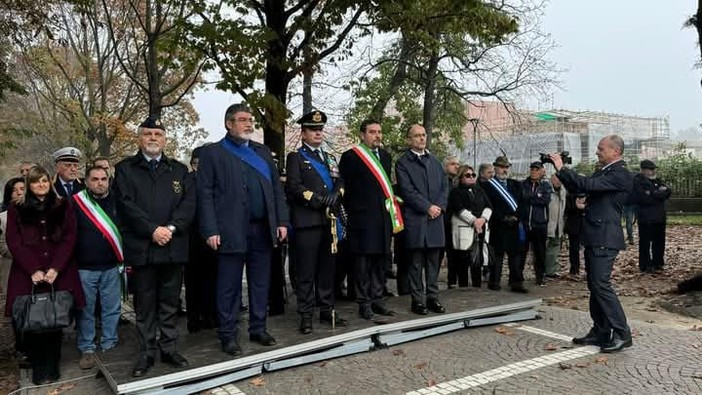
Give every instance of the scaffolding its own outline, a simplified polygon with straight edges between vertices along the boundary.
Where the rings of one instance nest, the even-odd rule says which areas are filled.
[[[491,163],[499,154],[508,156],[513,165],[512,172],[519,174],[527,174],[530,162],[538,160],[540,153],[569,151],[574,163],[596,160],[595,151],[600,138],[610,134],[618,134],[625,140],[624,156],[628,158],[658,158],[666,155],[671,148],[669,117],[644,117],[589,111],[552,110],[535,112],[519,110],[499,102],[482,102],[478,104],[472,103],[468,106],[468,115],[471,120],[464,129],[465,145],[460,154],[463,161],[470,164]]]

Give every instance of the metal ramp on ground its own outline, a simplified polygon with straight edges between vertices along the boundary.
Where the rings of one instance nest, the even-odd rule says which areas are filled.
[[[270,372],[339,357],[386,348],[399,344],[471,327],[534,319],[537,315],[535,308],[541,304],[540,298],[466,310],[459,312],[406,320],[358,329],[352,328],[346,332],[309,341],[300,341],[301,337],[293,339],[294,344],[269,351],[255,353],[234,359],[228,359],[210,339],[209,345],[198,347],[202,354],[198,362],[201,366],[182,370],[166,372],[143,379],[134,379],[125,374],[130,370],[135,354],[109,355],[98,358],[97,365],[116,394],[186,394],[199,392],[229,383]],[[189,347],[194,350],[199,346],[196,338]]]

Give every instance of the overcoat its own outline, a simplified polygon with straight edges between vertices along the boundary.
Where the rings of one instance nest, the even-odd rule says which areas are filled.
[[[142,153],[138,152],[135,156],[126,158],[115,166],[114,192],[116,197],[117,209],[124,246],[125,264],[133,266],[138,266],[150,264],[184,264],[188,258],[188,233],[195,211],[196,199],[186,166],[179,162],[163,155],[155,171],[151,172],[149,164]],[[152,241],[152,234],[157,227],[171,225],[177,227],[170,242],[164,246],[160,246]]]
[[[448,179],[441,163],[435,156],[429,153],[420,156],[408,149],[396,162],[396,176],[401,195],[404,201],[402,208],[406,232],[406,249],[445,248],[444,216],[447,208],[448,192]],[[431,219],[428,214],[428,210],[433,204],[441,208],[442,213],[439,217]]]
[[[17,296],[31,294],[32,288],[31,275],[38,270],[47,271],[52,267],[59,272],[54,283],[54,290],[68,290],[74,295],[74,307],[81,308],[85,305],[84,297],[76,263],[73,258],[73,251],[76,241],[77,229],[75,215],[70,203],[66,199],[58,198],[52,202],[47,202],[49,206],[43,210],[11,204],[8,210],[6,232],[6,240],[13,259],[9,275],[5,315],[11,316],[12,306]],[[47,292],[50,288],[45,283],[36,288],[36,292]]]
[[[341,176],[345,183],[344,205],[348,213],[347,246],[350,253],[361,254],[389,254],[392,231],[392,227],[389,214],[385,206],[386,198],[379,183],[358,155],[352,150],[347,150],[342,154],[339,164]],[[386,151],[379,149],[379,161],[389,178],[391,174],[392,158]]]
[[[220,235],[219,253],[230,254],[247,252],[247,238],[249,223],[249,201],[245,171],[256,171],[229,151],[220,142],[203,147],[200,156],[197,179],[197,199],[200,233],[205,240],[212,235]],[[249,140],[249,147],[267,163],[272,182],[261,181],[271,240],[273,244],[277,243],[276,227],[289,226],[289,215],[282,184],[270,151],[266,146]]]

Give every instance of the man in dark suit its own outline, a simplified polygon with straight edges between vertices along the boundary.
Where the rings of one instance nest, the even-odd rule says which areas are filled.
[[[177,312],[181,288],[183,267],[188,258],[188,233],[195,211],[195,194],[187,176],[188,168],[176,160],[166,157],[162,150],[166,144],[166,133],[158,118],[148,117],[138,128],[139,153],[125,159],[116,165],[114,188],[124,245],[125,262],[132,266],[136,322],[141,347],[139,359],[132,372],[134,377],[144,376],[153,364],[157,348],[157,325],[161,325],[158,343],[161,353],[161,361],[176,367],[188,367],[188,361],[176,351],[177,331]]]
[[[271,273],[272,252],[275,244],[287,238],[288,214],[282,184],[270,151],[266,146],[250,140],[254,129],[254,121],[251,110],[243,103],[229,106],[225,113],[224,122],[227,133],[219,142],[204,147],[200,155],[197,184],[198,208],[201,235],[210,247],[218,252],[217,303],[219,324],[218,335],[223,352],[232,355],[242,354],[237,339],[242,287],[242,272],[246,264],[249,296],[249,339],[268,347],[278,343],[267,331],[266,322]]]
[[[346,320],[334,313],[335,254],[342,231],[340,224],[335,218],[340,215],[340,205],[343,192],[343,182],[339,175],[337,163],[333,155],[322,150],[323,130],[327,117],[322,111],[313,111],[300,118],[302,146],[295,152],[288,153],[287,166],[286,192],[291,209],[291,220],[295,232],[292,241],[295,245],[296,261],[296,293],[299,313],[301,317],[299,332],[307,334],[312,332],[312,318],[316,301],[320,309],[320,322],[328,323],[334,326],[347,324]]]
[[[374,314],[387,315],[394,315],[394,312],[387,307],[383,299],[383,289],[385,282],[385,269],[390,249],[390,243],[393,232],[399,232],[403,225],[398,203],[393,191],[389,176],[391,172],[392,160],[390,154],[380,148],[382,144],[382,131],[379,122],[372,120],[366,120],[361,123],[360,132],[361,143],[343,153],[339,163],[340,172],[345,185],[344,204],[348,212],[348,225],[346,245],[350,253],[354,254],[355,266],[354,275],[357,301],[359,305],[359,316],[368,320],[373,319]]]
[[[491,232],[490,243],[494,249],[495,262],[491,265],[488,282],[488,288],[492,290],[500,290],[504,255],[508,255],[509,275],[508,285],[513,292],[527,293],[523,285],[523,273],[524,267],[521,262],[520,253],[521,245],[524,240],[524,232],[519,219],[519,208],[518,203],[521,198],[521,184],[516,180],[508,179],[511,164],[506,156],[496,157],[492,167],[481,165],[480,185],[486,193],[491,201],[493,212],[489,222]]]
[[[565,168],[560,154],[551,154],[550,157],[559,178],[569,191],[586,194],[582,241],[585,247],[585,264],[588,288],[590,292],[590,314],[593,321],[593,326],[587,335],[572,339],[575,344],[600,345],[603,352],[616,352],[632,345],[631,333],[624,312],[610,281],[613,264],[619,250],[626,249],[621,224],[622,211],[633,185],[632,176],[622,158],[624,143],[621,137],[610,134],[599,141],[596,153],[602,168],[589,177],[579,176],[571,169]]]
[[[399,189],[404,201],[402,213],[405,223],[405,248],[409,250],[410,264],[408,273],[410,290],[412,300],[411,309],[415,314],[426,315],[428,310],[443,314],[446,310],[438,298],[438,276],[440,267],[439,256],[440,251],[445,245],[443,214],[446,210],[448,194],[448,180],[439,160],[426,150],[426,130],[420,125],[412,125],[407,131],[406,136],[409,148],[396,162],[396,173]],[[422,280],[423,270],[426,278],[426,289]]]
[[[52,156],[56,165],[56,175],[54,184],[54,188],[60,196],[65,197],[71,196],[83,190],[84,186],[78,177],[80,160],[82,155],[80,150],[74,147],[64,147],[54,152]]]
[[[525,233],[525,241],[520,255],[521,261],[520,266],[524,269],[530,245],[533,252],[533,264],[536,278],[535,283],[540,286],[545,286],[547,230],[548,226],[548,206],[551,200],[552,187],[548,181],[544,179],[545,173],[544,166],[539,160],[530,164],[529,177],[522,181],[521,200],[518,204],[521,211],[520,216]]]

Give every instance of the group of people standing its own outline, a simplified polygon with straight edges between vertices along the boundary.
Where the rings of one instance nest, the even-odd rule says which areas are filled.
[[[144,377],[160,353],[160,361],[182,369],[189,361],[177,351],[177,319],[184,268],[188,311],[188,330],[215,326],[223,353],[239,356],[239,314],[242,309],[242,276],[246,269],[249,311],[248,330],[249,340],[268,347],[278,343],[266,328],[275,257],[288,238],[300,333],[312,333],[316,308],[321,325],[346,326],[347,320],[334,309],[340,284],[337,260],[345,260],[348,293],[355,295],[360,319],[395,315],[383,299],[393,238],[403,257],[397,285],[411,295],[410,311],[421,315],[447,312],[439,299],[438,276],[443,252],[449,259],[449,286],[481,286],[484,277],[490,290],[501,290],[503,258],[507,254],[510,290],[525,293],[523,273],[527,250],[533,249],[537,285],[553,273],[561,236],[575,224],[563,220],[564,212],[577,218],[582,237],[570,241],[586,247],[585,260],[595,328],[583,341],[606,345],[619,338],[618,349],[631,344],[621,306],[610,308],[616,298],[608,279],[621,235],[621,226],[613,226],[619,208],[604,197],[614,185],[603,176],[601,184],[576,175],[551,155],[557,171],[548,183],[542,162],[532,162],[528,179],[520,182],[509,178],[510,161],[504,156],[475,170],[450,158],[443,164],[427,150],[427,131],[419,124],[406,129],[407,149],[394,164],[395,184],[391,155],[382,148],[382,124],[371,119],[360,123],[359,143],[337,158],[322,148],[327,114],[315,110],[299,118],[302,146],[287,156],[284,180],[269,148],[250,139],[254,129],[253,111],[244,104],[233,104],[224,113],[225,136],[219,141],[195,149],[191,163],[193,170],[164,154],[168,134],[158,118],[148,117],[138,128],[138,152],[116,164],[113,179],[108,162],[102,157],[86,170],[84,181],[77,176],[81,152],[69,146],[54,153],[57,175],[54,179],[42,166],[28,166],[23,177],[10,180],[5,189],[6,217],[1,217],[11,258],[6,314],[10,315],[14,298],[48,286],[73,293],[78,314],[78,344],[83,369],[92,367],[95,351],[107,352],[116,346],[121,296],[126,290],[124,264],[130,267],[140,351],[131,375]],[[36,384],[58,380],[61,330],[38,336],[18,334],[18,349],[28,353]],[[608,204],[606,218],[596,215],[598,204]],[[95,319],[101,320],[101,333],[96,344]],[[617,185],[616,201],[629,185]],[[657,198],[662,191],[658,185],[647,195]],[[609,138],[616,149],[621,139]],[[603,261],[610,269],[597,271]]]

